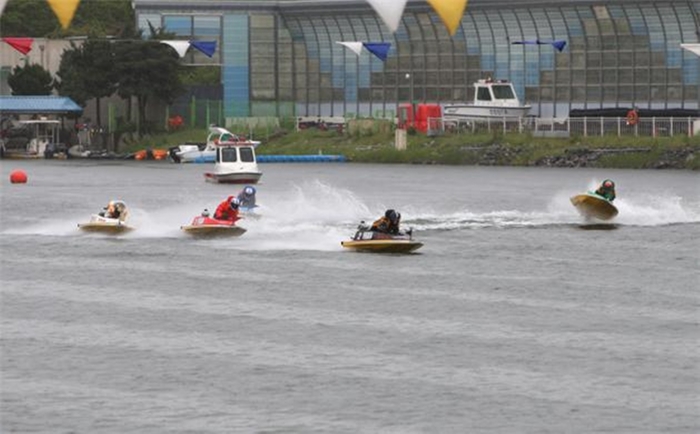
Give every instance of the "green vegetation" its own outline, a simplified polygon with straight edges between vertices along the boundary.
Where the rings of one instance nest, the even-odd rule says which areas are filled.
[[[129,37],[135,35],[135,19],[130,0],[121,0],[99,1],[95,0],[81,1],[77,9],[70,28],[63,30],[46,0],[9,0],[0,18],[0,36],[61,38],[69,36],[84,35]]]
[[[333,131],[304,130],[299,132],[279,129],[275,132],[260,130],[254,132],[254,137],[264,143],[257,149],[259,155],[343,154],[352,162],[420,164],[473,165],[550,166],[575,167],[571,164],[550,164],[551,161],[580,161],[585,158],[587,167],[620,168],[643,168],[666,167],[700,170],[700,137],[615,137],[535,138],[528,134],[448,134],[436,137],[428,137],[420,134],[408,135],[407,151],[399,151],[394,148],[394,131],[340,133]],[[206,139],[207,131],[190,129],[169,134],[157,135],[129,146],[130,151],[147,148],[165,148],[189,141],[202,142]]]
[[[8,77],[8,83],[12,90],[12,95],[50,95],[53,88],[53,80],[50,73],[41,66],[37,64],[28,64],[24,66],[16,66]]]

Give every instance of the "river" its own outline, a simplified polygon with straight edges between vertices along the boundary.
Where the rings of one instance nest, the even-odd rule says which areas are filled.
[[[261,218],[240,221],[249,232],[235,239],[193,240],[178,229],[204,208],[211,209],[241,187],[207,184],[202,177],[205,166],[154,162],[24,161],[0,161],[1,335],[0,431],[10,433],[587,433],[700,433],[700,173],[684,171],[656,171],[339,164],[264,164],[258,195]],[[387,208],[395,208],[425,247],[410,255],[379,255],[346,251],[340,246],[361,220],[370,222]],[[569,197],[593,187],[607,177],[617,181],[619,215],[612,226],[587,228],[569,202]],[[115,197],[130,205],[135,231],[120,237],[80,233],[76,226]],[[22,168],[30,178],[26,185],[9,184],[9,172]]]

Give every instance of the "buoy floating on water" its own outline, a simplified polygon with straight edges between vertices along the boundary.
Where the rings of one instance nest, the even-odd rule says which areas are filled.
[[[27,176],[25,172],[21,170],[16,170],[11,172],[10,177],[10,182],[14,184],[20,183],[23,184],[27,182]]]

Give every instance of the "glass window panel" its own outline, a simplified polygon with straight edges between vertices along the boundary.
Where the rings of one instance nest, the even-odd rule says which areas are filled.
[[[602,100],[602,88],[599,86],[588,86],[586,89],[586,96],[588,101],[590,101],[597,102]]]
[[[617,100],[617,87],[615,86],[604,86],[603,89],[603,101],[609,102],[613,102]]]
[[[651,76],[651,82],[654,83],[664,83],[666,80],[666,69],[664,68],[658,68],[656,69],[652,69]]]
[[[169,16],[165,15],[163,19],[163,24],[167,32],[171,32],[179,36],[192,36],[192,16]]]
[[[616,67],[618,62],[618,53],[616,52],[604,52],[603,54],[602,52],[603,60],[603,66],[606,67]]]
[[[207,36],[214,37],[219,37],[221,30],[221,20],[219,16],[194,16],[194,36],[207,37]]]
[[[621,101],[632,101],[634,98],[634,87],[632,86],[622,86],[618,87],[618,99]]]
[[[564,102],[569,100],[571,95],[570,88],[566,87],[557,87],[556,90],[556,100],[558,101],[562,101]]]
[[[634,70],[635,80],[634,78],[635,83],[649,83],[650,81],[650,74],[648,69],[636,69]]]
[[[586,76],[587,84],[599,84],[601,81],[601,72],[598,70],[587,70],[586,72]]]

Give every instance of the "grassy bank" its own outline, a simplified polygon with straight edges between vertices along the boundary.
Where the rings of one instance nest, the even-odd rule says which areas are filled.
[[[546,138],[533,137],[529,134],[447,134],[436,137],[427,137],[421,134],[408,134],[407,150],[399,151],[394,148],[394,133],[391,128],[375,129],[371,130],[344,132],[310,130],[300,131],[258,131],[254,133],[254,138],[263,142],[258,149],[259,154],[279,154],[288,155],[311,154],[342,154],[354,162],[461,165],[489,165],[630,168],[674,168],[700,170],[700,137],[620,137],[614,136],[596,137]],[[147,148],[165,148],[188,141],[203,142],[206,137],[206,130],[185,130],[176,133],[154,136],[130,146],[131,150]]]

